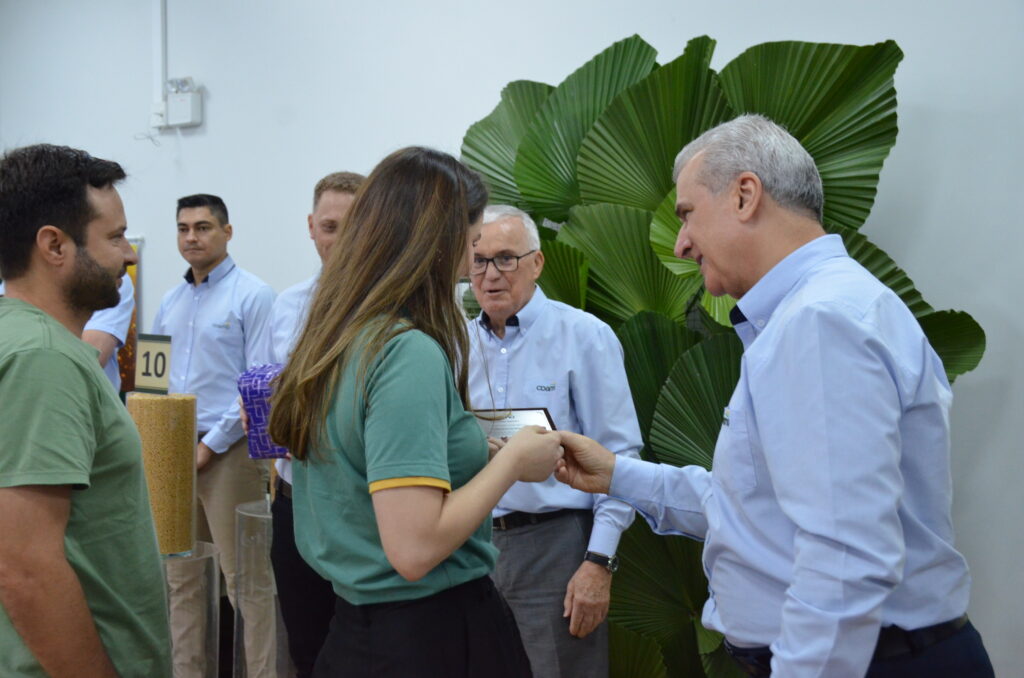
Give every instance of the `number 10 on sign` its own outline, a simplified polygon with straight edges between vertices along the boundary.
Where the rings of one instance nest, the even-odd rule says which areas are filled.
[[[139,334],[137,344],[136,380],[135,390],[148,393],[167,394],[169,386],[169,377],[171,337],[165,335]]]

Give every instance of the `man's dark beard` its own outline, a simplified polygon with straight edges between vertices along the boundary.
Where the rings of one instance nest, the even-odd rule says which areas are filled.
[[[79,248],[76,254],[75,265],[72,278],[66,291],[66,298],[73,309],[90,313],[99,310],[116,306],[120,300],[117,277],[113,276],[99,265],[83,248]]]

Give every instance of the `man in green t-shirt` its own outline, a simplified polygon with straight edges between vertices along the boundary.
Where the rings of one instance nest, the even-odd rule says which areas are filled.
[[[0,501],[0,676],[170,678],[170,643],[161,566],[143,471],[139,435],[98,363],[96,350],[79,339],[92,312],[118,303],[118,280],[136,257],[126,240],[124,207],[113,184],[126,176],[119,165],[67,147],[39,145],[13,150],[0,158],[0,275],[6,282],[6,295],[0,302]]]

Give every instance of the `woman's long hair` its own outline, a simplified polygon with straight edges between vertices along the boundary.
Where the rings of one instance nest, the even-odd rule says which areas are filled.
[[[409,329],[419,329],[436,340],[448,358],[463,403],[468,405],[467,372],[467,336],[464,318],[453,293],[466,252],[467,230],[481,217],[488,195],[480,177],[450,155],[427,148],[409,147],[392,153],[379,164],[360,188],[324,267],[304,327],[288,363],[278,379],[268,428],[274,441],[287,447],[296,458],[304,460],[321,439],[324,422],[334,389],[358,340],[361,351],[358,388],[364,387],[367,367],[389,339]]]

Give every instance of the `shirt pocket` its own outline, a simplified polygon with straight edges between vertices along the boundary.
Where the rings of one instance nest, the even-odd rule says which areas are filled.
[[[748,429],[748,416],[746,404],[741,395],[735,395],[723,412],[723,421],[716,444],[712,467],[712,476],[715,482],[727,490],[735,492],[748,493],[757,487],[757,475],[753,458],[753,452]]]
[[[553,421],[556,428],[561,429],[573,430],[574,424],[569,415],[569,396],[567,392],[568,386],[559,380],[548,379],[541,382],[529,382],[527,398],[521,405],[517,403],[509,403],[514,407],[546,408]]]
[[[235,313],[231,312],[224,317],[220,318],[212,323],[209,332],[215,342],[221,347],[225,355],[242,356],[244,347],[244,330],[241,320]]]

